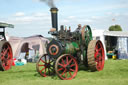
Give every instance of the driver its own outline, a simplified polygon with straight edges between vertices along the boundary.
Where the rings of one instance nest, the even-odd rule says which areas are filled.
[[[73,32],[81,32],[81,28],[82,28],[80,23],[79,25],[78,23],[78,28]]]

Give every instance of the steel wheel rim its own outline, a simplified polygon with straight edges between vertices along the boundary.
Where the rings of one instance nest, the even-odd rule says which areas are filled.
[[[44,77],[50,76],[54,74],[54,63],[52,59],[46,54],[45,54],[41,57],[40,57],[36,64],[36,68],[39,74]]]
[[[9,70],[10,69],[12,65],[13,57],[11,46],[7,43],[5,43],[2,48],[1,55],[1,65],[3,68],[3,70]]]
[[[78,70],[78,66],[77,62],[73,56],[65,54],[66,55],[63,55],[57,59],[55,66],[55,70],[60,79],[65,80],[70,80],[74,78],[77,74]]]
[[[94,54],[96,65],[97,70],[100,71],[104,68],[105,57],[104,56],[104,49],[102,44],[99,40],[96,44],[95,49],[95,54]]]

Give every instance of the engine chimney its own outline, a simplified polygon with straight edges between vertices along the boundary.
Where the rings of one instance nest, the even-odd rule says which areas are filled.
[[[57,15],[58,9],[56,8],[52,8],[50,9],[51,13],[51,18],[52,24],[52,28],[56,28],[56,31],[58,31],[58,20]]]

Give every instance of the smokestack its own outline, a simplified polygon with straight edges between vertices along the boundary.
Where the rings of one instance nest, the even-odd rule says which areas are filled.
[[[58,16],[57,15],[58,9],[54,7],[55,8],[52,8],[50,9],[51,13],[51,18],[52,24],[52,28],[56,28],[56,31],[58,31]]]

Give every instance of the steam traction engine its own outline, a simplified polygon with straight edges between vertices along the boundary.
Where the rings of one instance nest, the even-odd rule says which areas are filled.
[[[10,70],[9,69],[11,68],[13,59],[13,55],[11,46],[9,42],[7,42],[7,40],[5,36],[5,29],[6,27],[13,28],[15,27],[11,24],[3,23],[0,22],[0,71]]]
[[[78,71],[78,65],[83,64],[88,67],[91,71],[99,71],[103,70],[104,66],[105,57],[104,56],[104,49],[102,44],[100,40],[92,40],[92,34],[90,26],[86,25],[83,27],[81,27],[79,26],[78,30],[74,31],[75,32],[70,32],[70,27],[69,30],[64,30],[64,26],[61,26],[60,31],[58,31],[57,22],[57,8],[51,8],[52,22],[52,27],[57,29],[52,29],[49,33],[56,37],[50,41],[47,46],[47,54],[45,54],[39,58],[39,59],[36,66],[39,74],[45,77],[48,76],[52,75],[56,73],[60,79],[67,80],[73,79],[76,75]]]

